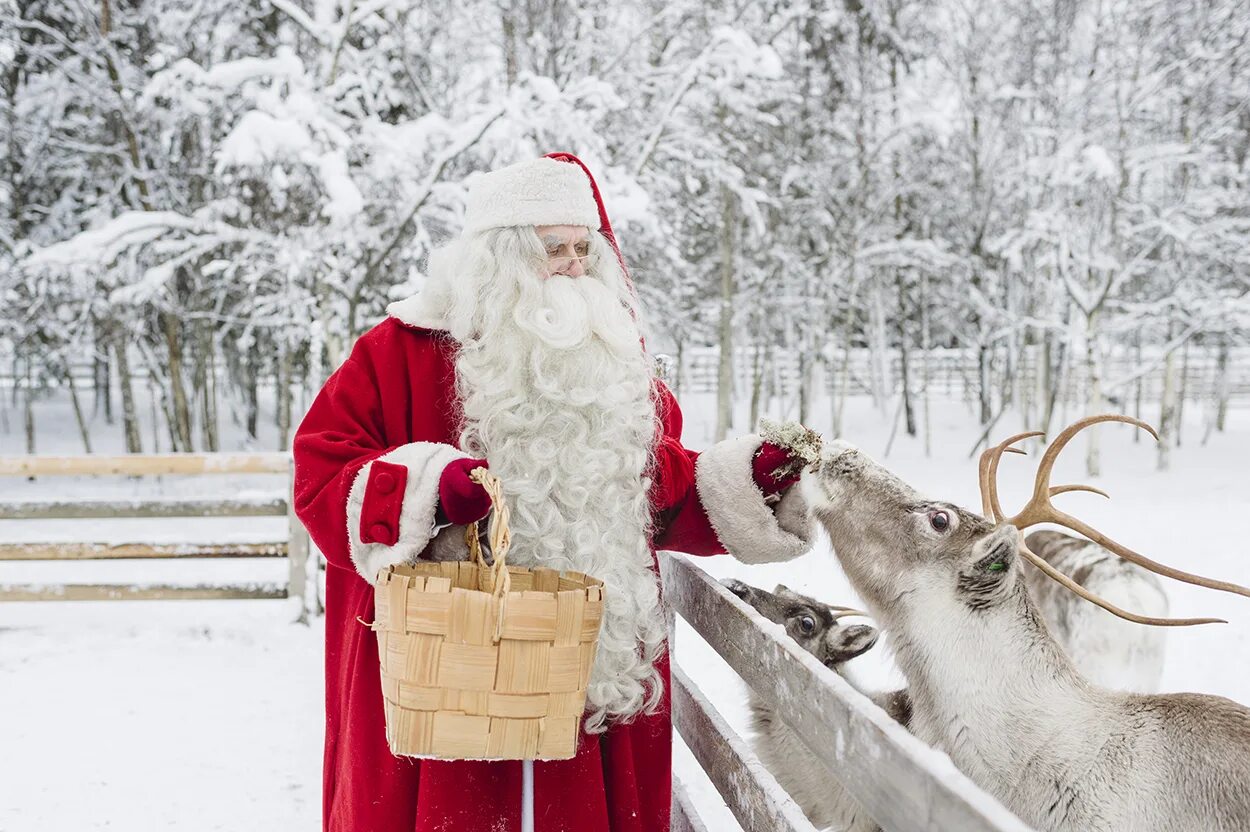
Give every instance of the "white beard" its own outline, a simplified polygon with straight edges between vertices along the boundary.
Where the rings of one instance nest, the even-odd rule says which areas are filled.
[[[650,359],[642,349],[631,290],[608,242],[592,233],[591,269],[585,277],[538,276],[545,253],[532,229],[496,229],[467,241],[457,257],[460,275],[451,288],[450,331],[462,344],[456,361],[457,383],[463,406],[462,450],[488,459],[492,472],[500,477],[511,510],[512,546],[508,560],[520,565],[580,571],[605,581],[604,623],[588,689],[586,730],[593,733],[658,707],[663,684],[653,664],[665,650],[665,627],[649,543],[648,477],[657,429]]]

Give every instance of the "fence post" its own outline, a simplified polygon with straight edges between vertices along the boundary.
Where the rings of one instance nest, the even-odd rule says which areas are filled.
[[[294,623],[308,624],[309,605],[307,601],[307,591],[308,581],[307,568],[310,547],[307,531],[295,513],[294,478],[294,462],[292,457],[288,462],[289,479],[288,498],[288,560],[289,564],[288,597],[298,601],[298,612]]]

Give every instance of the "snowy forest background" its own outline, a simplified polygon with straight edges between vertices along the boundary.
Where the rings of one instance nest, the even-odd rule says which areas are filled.
[[[0,375],[11,383],[0,412],[11,450],[40,450],[35,405],[51,396],[73,408],[84,451],[104,424],[131,452],[223,450],[222,419],[234,418],[252,446],[286,447],[304,406],[389,301],[419,290],[427,251],[460,230],[465,175],[558,149],[578,153],[596,173],[647,311],[652,349],[670,353],[675,388],[716,390],[716,437],[753,425],[761,411],[808,419],[814,396],[833,398],[822,430],[840,434],[846,397],[867,394],[881,418],[927,441],[930,391],[963,397],[983,432],[1053,426],[1057,408],[1135,413],[1161,426],[1158,466],[1166,467],[1186,401],[1203,406],[1203,440],[1224,427],[1229,401],[1250,394],[1250,169],[1250,9],[1240,0],[813,0],[791,3],[336,0],[93,0],[0,0]],[[1090,474],[1099,468],[1095,431],[1086,455]]]

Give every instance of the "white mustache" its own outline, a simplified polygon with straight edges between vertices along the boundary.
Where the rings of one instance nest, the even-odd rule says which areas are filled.
[[[518,327],[554,349],[571,350],[585,346],[593,336],[599,338],[614,351],[637,349],[637,330],[630,312],[612,290],[594,276],[574,277],[557,275],[541,279],[538,285],[525,288],[514,313],[514,320]]]

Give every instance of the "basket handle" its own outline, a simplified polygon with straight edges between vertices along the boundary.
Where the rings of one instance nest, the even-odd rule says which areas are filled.
[[[483,486],[490,498],[493,510],[490,516],[488,530],[494,563],[491,568],[495,598],[502,598],[510,589],[510,574],[506,567],[506,556],[511,544],[509,523],[510,513],[502,493],[502,484],[499,478],[482,466],[470,471],[470,480]],[[466,527],[466,535],[471,561],[483,565],[483,555],[479,539],[479,523],[475,522]],[[503,618],[501,607],[499,620],[501,626]]]

